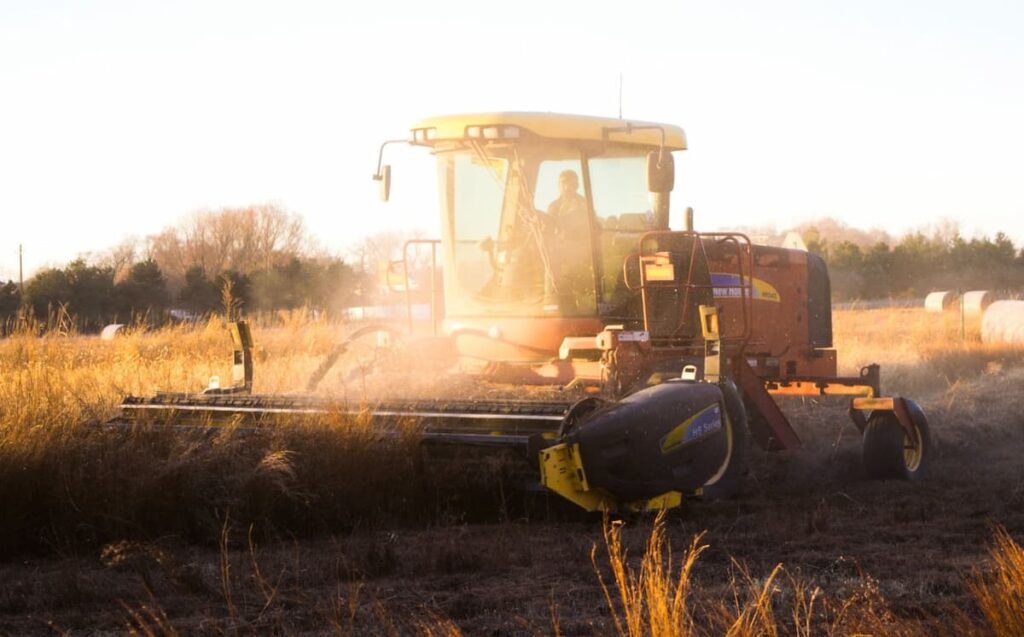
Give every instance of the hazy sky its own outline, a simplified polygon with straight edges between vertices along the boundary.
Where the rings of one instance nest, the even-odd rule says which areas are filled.
[[[709,2],[488,2],[284,3],[0,0],[0,279],[17,278],[17,245],[25,243],[27,271],[111,246],[127,236],[151,234],[194,210],[274,201],[301,215],[324,246],[339,252],[380,229],[437,228],[432,165],[421,149],[399,149],[390,155],[395,181],[391,204],[379,204],[371,176],[381,140],[406,137],[408,126],[425,115],[482,110],[535,110],[616,116],[621,71],[624,116],[679,124],[687,130],[691,149],[682,155],[672,209],[694,206],[699,228],[792,223],[828,214],[856,226],[906,231],[950,217],[968,234],[1004,231],[1024,243],[1024,4],[1017,2]]]

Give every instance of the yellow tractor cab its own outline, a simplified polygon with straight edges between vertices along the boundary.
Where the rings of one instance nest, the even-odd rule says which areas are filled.
[[[598,334],[606,324],[634,324],[640,316],[636,290],[631,290],[624,262],[644,233],[669,230],[669,195],[674,183],[673,152],[686,149],[685,133],[677,126],[636,121],[546,113],[488,113],[427,118],[412,127],[409,143],[429,148],[437,158],[442,226],[440,246],[445,290],[443,328],[446,333],[464,332],[459,348],[475,353],[484,348],[496,359],[543,358],[555,355],[565,336]],[[385,199],[390,188],[390,168],[380,165],[377,173]],[[492,336],[479,342],[471,336],[478,331]]]

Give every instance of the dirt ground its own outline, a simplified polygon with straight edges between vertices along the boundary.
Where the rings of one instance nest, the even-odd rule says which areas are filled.
[[[487,635],[552,634],[556,625],[562,635],[606,635],[614,629],[590,553],[596,545],[598,566],[606,567],[601,519],[577,515],[545,497],[503,494],[509,498],[528,498],[528,506],[510,506],[510,519],[471,524],[457,518],[430,527],[362,529],[335,537],[293,542],[284,531],[277,542],[249,543],[245,529],[226,527],[221,546],[191,546],[171,537],[145,543],[115,543],[85,554],[68,549],[65,557],[27,558],[0,564],[0,634],[104,633],[133,630],[142,634],[261,634],[265,633],[402,634],[418,631]],[[873,586],[897,619],[979,617],[964,580],[983,567],[994,529],[1003,525],[1018,540],[1024,536],[1024,421],[1019,408],[1024,370],[997,370],[919,397],[931,420],[936,450],[929,480],[920,483],[866,481],[861,472],[859,435],[846,418],[844,402],[790,399],[783,405],[805,442],[805,449],[783,455],[754,452],[741,497],[719,502],[690,501],[667,518],[667,531],[677,556],[701,530],[710,549],[701,556],[695,574],[698,600],[726,602],[735,594],[734,582],[744,568],[759,582],[780,562],[789,575],[840,601]],[[639,555],[651,527],[650,517],[627,519],[626,538],[632,555]]]

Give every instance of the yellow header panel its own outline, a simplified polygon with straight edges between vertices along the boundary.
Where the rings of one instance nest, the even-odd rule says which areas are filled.
[[[423,136],[415,141],[429,144],[434,141],[469,138],[468,130],[473,127],[506,126],[517,127],[534,135],[555,139],[595,141],[607,140],[621,143],[651,146],[660,146],[662,142],[662,131],[664,131],[664,144],[671,150],[682,150],[687,148],[684,130],[678,126],[631,120],[551,113],[518,112],[451,115],[434,117],[422,120],[413,127],[412,131],[434,129],[429,136]],[[627,126],[635,127],[630,133],[626,131]]]

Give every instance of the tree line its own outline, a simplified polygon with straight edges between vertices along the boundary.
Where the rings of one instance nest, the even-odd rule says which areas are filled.
[[[184,284],[173,293],[158,263],[152,257],[131,265],[123,279],[116,281],[112,266],[91,264],[80,258],[63,267],[45,269],[25,283],[25,311],[39,320],[44,320],[61,306],[78,321],[78,327],[87,331],[96,330],[109,323],[146,322],[152,324],[167,322],[172,309],[177,310],[179,319],[201,316],[226,309],[226,305],[249,312],[257,312],[308,307],[333,312],[352,305],[357,291],[358,274],[341,259],[302,259],[296,256],[286,263],[250,273],[225,270],[211,278],[199,265],[186,271]],[[0,318],[13,318],[23,301],[15,283],[0,285]]]
[[[79,321],[79,328],[92,331],[112,322],[164,322],[174,309],[179,318],[225,310],[226,302],[249,313],[307,307],[335,313],[348,306],[376,303],[383,290],[383,264],[399,256],[406,236],[391,232],[368,237],[357,248],[358,267],[321,251],[305,231],[300,217],[273,205],[197,212],[179,223],[145,239],[129,239],[103,253],[77,259],[62,267],[43,268],[27,281],[22,291],[14,282],[0,282],[0,328],[21,311],[43,320],[62,307]],[[1021,291],[1024,287],[1024,254],[1005,233],[966,240],[950,222],[928,233],[919,231],[894,239],[881,230],[861,231],[832,219],[822,219],[795,229],[811,252],[821,255],[829,266],[834,301],[895,297],[918,298],[936,289],[985,289]],[[423,252],[411,263],[410,275],[419,280],[430,280]],[[780,244],[784,234],[746,230],[759,243]]]
[[[44,321],[60,307],[76,319],[80,330],[96,330],[109,323],[144,321],[157,324],[171,319],[171,309],[178,318],[196,317],[224,309],[225,302],[248,313],[308,307],[332,313],[359,302],[363,289],[371,289],[363,272],[340,258],[323,253],[305,231],[301,218],[274,205],[198,212],[178,224],[145,239],[131,238],[103,253],[79,258],[62,267],[46,267],[27,280],[22,291],[12,282],[0,283],[0,324],[6,323],[20,312]]]
[[[965,290],[979,289],[1017,291],[1024,289],[1024,250],[1020,250],[1002,231],[991,238],[987,236],[966,239],[954,230],[950,232],[935,231],[929,235],[918,231],[891,242],[879,240],[869,244],[862,244],[846,238],[825,236],[813,225],[803,230],[803,237],[809,251],[819,254],[827,261],[832,281],[833,300],[893,298],[919,298],[934,290]]]

